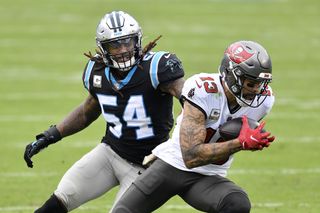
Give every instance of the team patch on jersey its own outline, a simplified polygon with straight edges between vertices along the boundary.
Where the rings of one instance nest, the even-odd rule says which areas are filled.
[[[210,113],[209,118],[211,120],[218,120],[220,116],[220,109],[212,109]]]
[[[101,82],[102,77],[98,75],[94,75],[93,78],[93,86],[99,88],[101,88],[102,87]]]
[[[195,88],[194,88],[190,89],[190,91],[188,93],[188,97],[191,98],[194,96]]]
[[[179,70],[183,69],[181,64],[180,60],[176,59],[171,59],[167,60],[167,61],[165,66],[170,68],[171,72],[173,72],[178,69]]]

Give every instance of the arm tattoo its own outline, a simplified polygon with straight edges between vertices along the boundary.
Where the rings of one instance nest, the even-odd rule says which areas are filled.
[[[183,118],[180,129],[180,144],[183,157],[185,163],[188,168],[190,167],[192,168],[197,164],[204,160],[202,158],[200,155],[201,151],[201,145],[204,142],[206,134],[206,130],[203,124],[200,123],[204,122],[204,115],[202,114],[197,113],[193,113],[191,112],[195,110],[190,110],[190,113],[187,113],[184,111]],[[184,110],[186,110],[186,106],[184,107],[185,109]]]
[[[227,142],[221,143],[204,143],[206,137],[205,116],[202,112],[187,102],[186,102],[184,107],[183,118],[180,129],[180,144],[183,158],[187,168],[192,168],[217,162],[228,159],[230,155],[236,152],[241,150],[241,144],[236,140],[231,140]]]
[[[93,96],[89,95],[87,99],[70,113],[62,122],[57,125],[57,127],[62,137],[65,137],[73,134],[78,132],[82,130],[88,126],[95,120],[98,118],[101,113],[101,110],[98,102]]]

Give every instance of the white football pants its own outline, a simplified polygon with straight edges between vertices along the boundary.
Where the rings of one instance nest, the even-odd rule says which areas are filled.
[[[69,212],[90,200],[94,199],[102,195],[119,184],[119,189],[114,204],[115,204],[122,195],[144,168],[136,164],[130,163],[115,153],[110,147],[110,146],[104,143],[100,143],[95,148],[85,155],[70,168],[64,175],[54,193],[65,205]]]

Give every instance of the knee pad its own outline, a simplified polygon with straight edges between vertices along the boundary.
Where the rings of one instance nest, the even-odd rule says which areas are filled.
[[[57,197],[53,194],[43,205],[43,206],[36,210],[35,213],[66,213],[68,212],[67,209]]]
[[[221,213],[249,213],[251,208],[251,204],[249,199],[247,195],[243,192],[235,192],[228,194],[222,201],[219,206],[218,212]]]

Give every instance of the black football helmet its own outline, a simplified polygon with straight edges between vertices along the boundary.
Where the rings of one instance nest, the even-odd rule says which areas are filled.
[[[220,73],[228,88],[235,97],[239,105],[242,106],[258,107],[263,103],[267,96],[267,88],[272,79],[272,67],[271,60],[267,52],[264,47],[257,43],[252,41],[239,41],[234,43],[233,43],[225,50],[223,58],[219,69]],[[246,98],[243,94],[244,88],[244,82],[246,78],[254,82],[258,83],[260,92],[258,94],[252,92],[250,98]]]
[[[141,40],[142,38],[142,32],[141,28],[138,23],[133,17],[126,13],[122,11],[114,11],[107,14],[102,18],[97,27],[96,34],[96,42],[101,52],[104,63],[109,67],[115,68],[120,71],[127,71],[131,69],[134,65],[138,63],[142,54]],[[133,48],[124,53],[113,55],[110,53],[110,49],[113,48],[115,49],[121,47],[119,46],[124,45],[127,47],[133,46]]]

